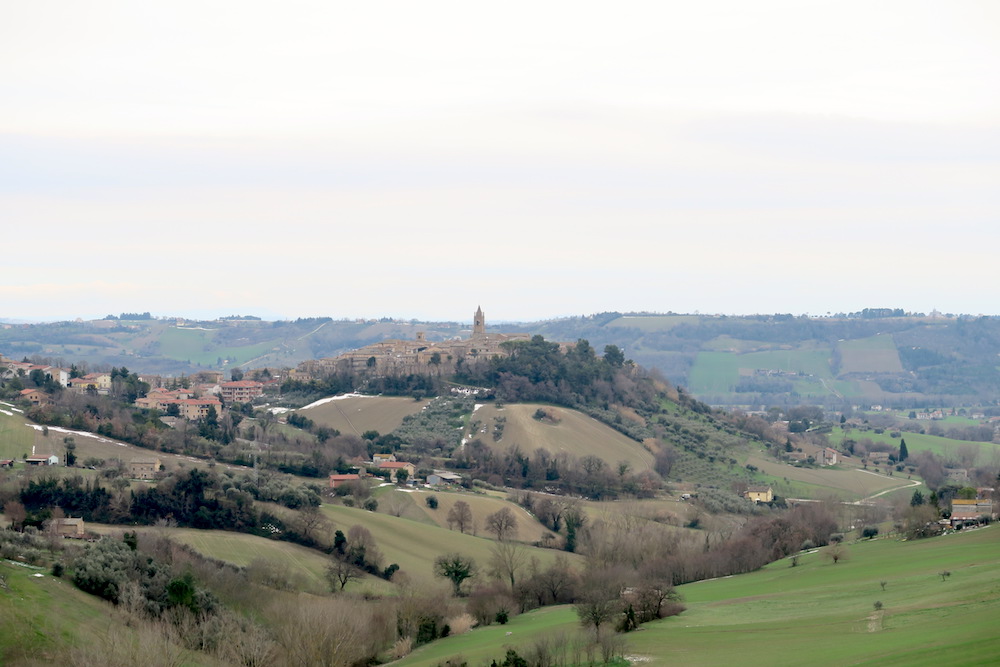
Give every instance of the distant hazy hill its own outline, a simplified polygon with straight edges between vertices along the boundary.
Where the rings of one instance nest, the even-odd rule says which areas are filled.
[[[657,370],[707,403],[748,406],[818,403],[834,408],[852,404],[882,404],[905,407],[987,404],[1000,399],[1000,319],[980,317],[866,317],[814,318],[783,315],[735,317],[699,315],[602,313],[598,315],[493,327],[489,330],[540,334],[550,341],[574,341],[585,337],[599,352],[608,344],[615,344],[640,365]],[[229,320],[196,322],[168,320],[109,320],[16,325],[0,329],[0,353],[16,358],[36,355],[169,374],[189,373],[201,369],[295,365],[303,360],[332,356],[387,338],[413,339],[420,330],[432,341],[469,335],[468,324],[390,320],[338,320],[312,318],[293,321]]]
[[[962,404],[987,404],[1000,398],[1000,318],[974,317],[864,317],[814,318],[785,315],[735,317],[691,315],[629,315],[608,313],[525,325],[524,329],[557,341],[587,338],[597,350],[612,342],[625,350],[627,356],[644,366],[657,369],[702,400],[714,404],[753,406],[820,402],[834,408],[846,404],[883,404],[909,407]]]

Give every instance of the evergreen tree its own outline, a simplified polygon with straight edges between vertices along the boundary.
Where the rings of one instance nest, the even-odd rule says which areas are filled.
[[[905,439],[901,439],[900,444],[899,450],[898,461],[901,462],[905,461],[908,457],[908,452],[906,444]]]
[[[920,506],[924,504],[924,499],[923,495],[919,490],[915,490],[911,498],[910,505],[914,507]]]

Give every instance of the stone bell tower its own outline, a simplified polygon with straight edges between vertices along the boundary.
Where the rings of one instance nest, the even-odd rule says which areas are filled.
[[[485,326],[485,317],[480,305],[474,315],[473,329],[472,334],[474,336],[485,335],[486,331]]]

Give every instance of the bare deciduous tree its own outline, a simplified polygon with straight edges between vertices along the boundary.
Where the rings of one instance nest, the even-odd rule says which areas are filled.
[[[499,541],[504,541],[516,537],[518,528],[516,517],[510,508],[505,507],[486,517],[486,529],[490,532],[494,534]]]
[[[472,528],[473,518],[470,506],[464,501],[456,501],[448,513],[447,519],[450,530],[456,527],[463,533]]]
[[[511,590],[513,590],[520,572],[528,562],[529,554],[523,546],[512,542],[500,541],[491,548],[490,570],[493,575],[499,579],[504,579],[509,582]]]
[[[335,592],[343,590],[350,581],[361,579],[363,575],[359,569],[352,564],[340,557],[335,556],[326,571],[326,577],[330,585],[331,590]]]

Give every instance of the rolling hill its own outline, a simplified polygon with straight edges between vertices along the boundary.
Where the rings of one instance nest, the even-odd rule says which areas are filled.
[[[539,334],[556,341],[588,340],[597,349],[614,344],[641,365],[660,371],[673,383],[686,387],[702,401],[723,405],[787,405],[806,402],[837,408],[846,403],[877,403],[911,407],[927,405],[985,405],[1000,398],[1000,375],[995,356],[1000,346],[1000,318],[945,315],[901,315],[866,312],[823,317],[780,315],[739,316],[608,312],[589,316],[490,327],[513,333]],[[305,360],[332,356],[389,338],[413,339],[421,330],[431,342],[467,335],[468,324],[391,320],[339,320],[312,318],[292,321],[229,320],[195,321],[160,319],[23,324],[0,329],[0,352],[15,358],[31,355],[138,369],[145,373],[179,374],[211,369],[295,366]]]
[[[1000,650],[1000,639],[992,625],[1000,610],[1000,560],[996,559],[999,527],[993,527],[917,541],[875,540],[849,545],[849,558],[836,564],[824,558],[822,549],[799,556],[797,568],[785,559],[752,573],[678,586],[687,608],[681,615],[649,623],[626,637],[625,656],[635,664],[725,665],[739,655],[739,664],[767,666],[869,664],[890,665],[991,664]],[[545,640],[550,651],[557,651],[563,637],[568,645],[581,630],[573,607],[549,607],[516,617],[507,625],[482,628],[420,648],[399,662],[399,667],[432,667],[457,656],[471,665],[502,658],[509,647],[527,656]],[[945,581],[937,574],[945,569],[952,574]]]

